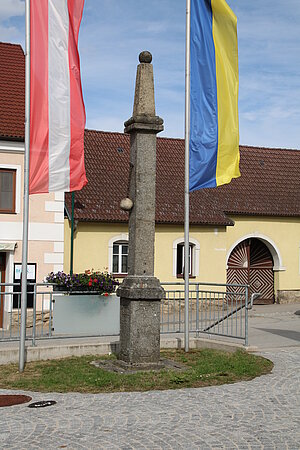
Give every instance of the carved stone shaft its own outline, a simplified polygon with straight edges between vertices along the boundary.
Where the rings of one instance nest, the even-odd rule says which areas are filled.
[[[130,163],[132,168],[131,173],[129,196],[133,203],[129,218],[129,242],[128,275],[118,290],[121,308],[120,321],[120,359],[131,364],[143,364],[158,363],[160,346],[160,301],[163,296],[163,290],[158,279],[154,277],[155,212],[156,156],[156,134],[163,129],[163,120],[155,114],[153,68],[151,64],[152,57],[149,52],[142,52],[137,70],[133,116],[125,124],[125,132],[130,133]]]

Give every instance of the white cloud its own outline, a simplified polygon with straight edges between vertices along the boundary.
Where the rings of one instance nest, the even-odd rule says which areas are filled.
[[[22,20],[21,17],[24,16],[25,10],[25,2],[20,0],[0,0],[0,41],[4,42],[13,43],[19,43],[22,45],[24,42],[24,26],[25,18],[22,24],[20,27],[18,21]]]
[[[119,117],[115,116],[106,116],[105,114],[96,116],[94,116],[89,119],[88,117],[86,126],[88,129],[105,131],[122,132],[124,131],[124,122],[126,119]],[[129,119],[129,114],[128,117]]]
[[[185,2],[178,0],[153,0],[146,2],[139,0],[86,0],[79,40],[83,88],[86,107],[88,128],[123,132],[123,121],[128,119],[132,112],[136,67],[140,50],[150,50],[153,56],[156,102],[156,112],[165,120],[165,131],[159,135],[174,137],[183,137],[184,123],[184,77],[185,29]],[[239,58],[240,80],[239,103],[241,143],[245,144],[280,147],[299,147],[300,99],[300,0],[253,0],[249,1],[227,0],[238,18]],[[24,0],[0,0],[0,41],[24,43]]]
[[[25,1],[23,0],[1,0],[0,5],[0,20],[2,21],[12,18],[10,17],[21,16],[24,14],[25,10]]]
[[[21,34],[19,29],[13,26],[11,26],[5,27],[0,24],[0,40],[1,42],[14,43],[22,43],[22,42],[24,38]]]

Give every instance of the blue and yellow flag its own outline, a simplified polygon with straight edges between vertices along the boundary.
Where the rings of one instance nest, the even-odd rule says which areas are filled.
[[[191,101],[190,112],[190,129],[189,182],[190,191],[205,188],[215,187],[227,183],[240,176],[239,167],[239,137],[238,114],[238,56],[237,33],[237,18],[224,0],[191,0],[191,72],[190,97]]]

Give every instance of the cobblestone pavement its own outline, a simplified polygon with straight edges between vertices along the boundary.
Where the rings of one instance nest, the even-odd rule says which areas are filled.
[[[43,409],[31,409],[24,405],[2,408],[0,412],[0,449],[7,449],[125,449],[281,449],[300,449],[300,348],[294,348],[275,352],[266,352],[262,354],[275,362],[273,373],[248,382],[205,388],[168,391],[154,391],[143,393],[89,394],[48,394],[32,393],[33,401],[56,399],[57,404]],[[2,394],[13,391],[0,390]]]

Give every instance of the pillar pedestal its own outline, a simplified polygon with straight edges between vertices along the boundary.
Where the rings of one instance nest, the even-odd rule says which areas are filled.
[[[160,301],[163,296],[164,292],[157,278],[153,277],[144,277],[128,276],[117,292],[120,296],[120,350],[119,359],[127,363],[134,364],[158,364],[160,357]]]

